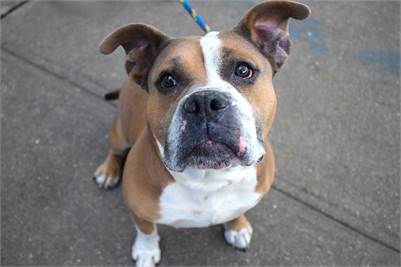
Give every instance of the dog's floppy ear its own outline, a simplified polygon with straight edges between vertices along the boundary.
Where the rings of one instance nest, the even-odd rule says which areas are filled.
[[[169,39],[167,36],[150,26],[142,24],[130,24],[119,28],[107,36],[101,43],[99,48],[101,53],[106,54],[106,55],[111,53],[120,45],[124,48],[126,55],[125,69],[128,75],[136,82],[145,89],[147,89],[147,74],[155,59],[163,46]]]
[[[307,18],[310,14],[310,9],[305,5],[296,2],[284,1],[276,1],[266,1],[255,6],[249,10],[247,12],[236,27],[234,29],[235,32],[252,41],[264,55],[268,58],[272,65],[274,73],[275,71],[276,73],[286,60],[290,51],[290,41],[288,37],[288,19],[292,18],[300,20]]]

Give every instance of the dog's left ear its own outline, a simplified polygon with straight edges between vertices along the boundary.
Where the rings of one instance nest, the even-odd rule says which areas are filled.
[[[170,38],[153,27],[145,24],[129,24],[116,30],[107,36],[101,43],[99,48],[102,53],[107,55],[113,52],[118,46],[122,46],[126,53],[126,57],[125,68],[128,75],[143,88],[147,90],[147,74],[154,61],[164,44],[166,44]]]
[[[288,37],[288,20],[291,18],[302,20],[306,18],[310,15],[310,10],[308,6],[296,2],[284,1],[266,1],[255,6],[249,10],[234,29],[235,32],[252,41],[264,55],[268,58],[272,65],[274,73],[282,66],[288,57],[290,50],[290,41]]]

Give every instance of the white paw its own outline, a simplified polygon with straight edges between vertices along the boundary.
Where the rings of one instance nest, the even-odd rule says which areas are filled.
[[[109,189],[113,187],[118,183],[120,178],[119,176],[114,176],[100,175],[96,176],[95,174],[94,179],[94,180],[96,183],[100,188]]]
[[[136,262],[136,266],[139,267],[153,267],[158,263],[160,262],[160,249],[148,250],[135,250],[133,249],[132,253],[132,257]]]
[[[251,239],[253,231],[252,227],[249,225],[248,227],[244,228],[239,231],[229,230],[225,230],[224,235],[227,242],[234,247],[240,249],[247,249],[249,246]]]
[[[137,237],[134,244],[132,248],[132,259],[136,261],[136,267],[154,267],[160,260],[161,252],[159,246],[159,237],[156,231],[150,235],[146,235],[138,231]]]

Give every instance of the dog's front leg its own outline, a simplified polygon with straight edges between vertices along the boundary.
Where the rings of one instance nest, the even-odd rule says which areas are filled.
[[[225,230],[224,235],[227,242],[234,247],[240,249],[244,250],[248,248],[250,243],[253,231],[251,224],[248,221],[245,216],[246,215],[241,215],[241,216],[228,222],[224,224]]]
[[[93,177],[98,186],[105,189],[111,189],[115,187],[121,179],[122,169],[123,163],[128,150],[130,146],[126,140],[119,115],[118,113],[113,120],[112,126],[109,131],[109,137],[110,149],[106,158],[100,166],[96,170]]]
[[[159,245],[159,236],[157,232],[157,228],[156,224],[147,221],[140,218],[133,213],[132,212],[132,216],[136,226],[137,234],[133,247],[132,245],[132,258],[136,263],[136,267],[151,267],[155,265],[160,262],[161,251]]]

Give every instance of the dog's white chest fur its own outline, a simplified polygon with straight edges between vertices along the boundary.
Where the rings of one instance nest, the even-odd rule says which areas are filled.
[[[186,170],[181,173],[171,172],[176,182],[168,185],[163,191],[160,197],[160,218],[155,222],[161,224],[165,224],[177,227],[205,227],[210,225],[224,223],[237,217],[257,204],[260,199],[261,195],[255,191],[257,180],[256,169],[253,165],[249,167],[236,167],[225,170]]]

